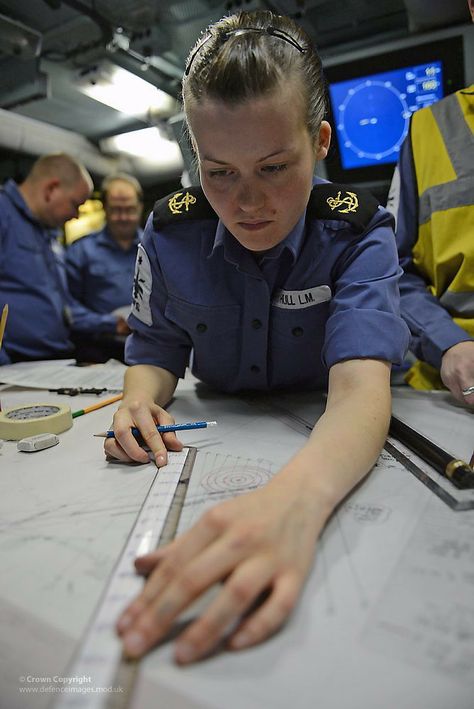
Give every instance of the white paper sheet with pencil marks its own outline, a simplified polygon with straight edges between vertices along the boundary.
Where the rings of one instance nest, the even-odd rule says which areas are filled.
[[[232,456],[224,454],[207,452],[197,454],[178,528],[178,534],[184,531],[194,524],[201,516],[203,512],[221,501],[245,493],[263,486],[270,480],[274,472],[273,465],[270,461],[263,459],[254,459]]]
[[[123,379],[126,368],[124,364],[115,360],[110,360],[106,363],[83,367],[74,367],[74,360],[47,362],[22,362],[3,366],[0,375],[0,381],[11,385],[32,388],[44,389],[79,388],[89,388],[106,389],[112,391],[121,391],[123,387]]]
[[[422,669],[449,675],[453,680],[474,683],[473,667],[474,663],[474,511],[455,513],[433,497],[420,519],[385,589],[367,620],[362,636],[362,642],[378,653],[388,654]]]

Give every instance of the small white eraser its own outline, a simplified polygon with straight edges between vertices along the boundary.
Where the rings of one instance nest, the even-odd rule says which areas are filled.
[[[40,434],[24,438],[18,441],[17,446],[17,450],[25,452],[34,452],[55,446],[59,443],[59,439],[57,435],[49,433]]]

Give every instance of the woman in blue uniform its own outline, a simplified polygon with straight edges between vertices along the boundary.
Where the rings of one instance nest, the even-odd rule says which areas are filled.
[[[147,225],[137,261],[131,329],[126,354],[129,363],[123,400],[114,418],[115,439],[106,441],[106,453],[119,459],[144,462],[149,459],[129,431],[137,425],[160,466],[166,462],[166,451],[182,448],[173,433],[160,438],[154,424],[174,421],[160,406],[169,400],[191,357],[195,376],[223,391],[328,388],[327,408],[306,444],[265,487],[216,506],[188,532],[166,547],[137,561],[137,568],[149,576],[142,593],[125,611],[117,623],[127,655],[138,658],[164,636],[181,611],[210,586],[222,580],[221,591],[203,614],[180,635],[175,648],[177,662],[188,663],[206,654],[266,590],[265,600],[239,623],[227,642],[232,649],[243,648],[260,642],[280,627],[297,601],[312,562],[315,543],[333,509],[373,466],[384,443],[390,415],[390,362],[403,360],[409,333],[398,313],[398,261],[390,216],[368,195],[349,187],[314,181],[315,162],[327,155],[331,130],[324,118],[325,104],[321,63],[306,34],[289,19],[258,11],[227,17],[213,25],[190,54],[183,82],[184,109],[199,168],[202,189],[181,190],[158,203]]]

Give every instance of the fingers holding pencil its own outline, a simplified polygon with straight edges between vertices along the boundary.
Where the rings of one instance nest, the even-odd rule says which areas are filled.
[[[177,439],[174,431],[168,429],[160,433],[157,426],[168,426],[175,423],[169,413],[156,404],[151,404],[147,402],[135,402],[131,405],[120,407],[116,412],[113,419],[112,435],[98,434],[105,437],[104,449],[107,457],[129,462],[131,461],[145,463],[149,461],[149,453],[142,447],[144,443],[150,450],[158,468],[167,464],[167,450],[180,451],[183,447],[181,442]],[[134,436],[132,429],[137,432]],[[138,440],[140,436],[140,445]]]
[[[205,428],[217,425],[217,421],[198,421],[194,422],[176,423],[162,425],[156,424],[156,429],[160,434],[164,433]],[[115,438],[115,434],[114,430],[107,430],[107,431],[95,434],[92,434],[96,437]],[[142,435],[137,427],[132,427],[131,432],[134,437],[142,437]]]

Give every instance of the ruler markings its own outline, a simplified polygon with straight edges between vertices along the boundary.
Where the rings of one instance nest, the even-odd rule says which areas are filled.
[[[115,623],[121,611],[143,589],[143,578],[134,572],[132,563],[135,558],[150,551],[172,539],[176,530],[196,452],[195,448],[186,448],[180,453],[170,454],[171,462],[155,474],[146,497],[122,552],[110,577],[82,642],[68,671],[69,678],[91,676],[90,684],[76,684],[71,681],[54,705],[58,709],[84,708],[91,709],[121,709],[128,706],[138,672],[139,662],[122,660],[122,644],[115,631]]]

